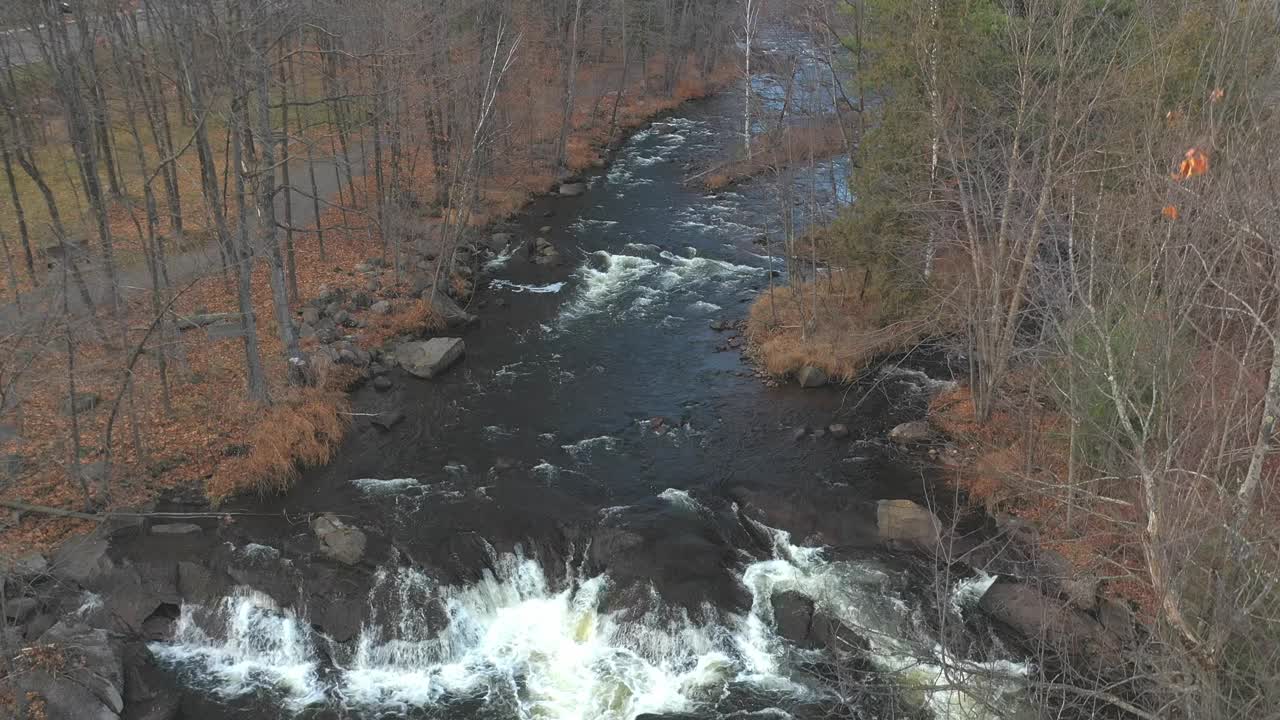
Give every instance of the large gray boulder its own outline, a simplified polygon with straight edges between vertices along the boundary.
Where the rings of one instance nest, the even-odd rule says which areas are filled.
[[[44,703],[44,717],[59,720],[117,720],[124,708],[123,696],[124,682],[121,645],[102,629],[91,630],[87,626],[64,621],[50,628],[40,639],[41,644],[53,646],[56,656],[56,669],[52,669],[45,654],[37,661],[34,656],[20,656],[19,663],[23,665],[15,674],[17,685],[6,688],[24,699],[38,696]]]
[[[804,366],[796,374],[796,379],[801,388],[814,388],[823,386],[827,384],[829,380],[827,373],[819,368],[811,366]]]
[[[396,359],[405,370],[420,378],[431,379],[443,372],[460,359],[465,354],[465,344],[460,338],[433,338],[424,342],[407,342],[400,345],[395,351]]]
[[[316,519],[313,524],[313,529],[321,545],[321,549],[326,555],[347,565],[355,565],[363,557],[366,545],[366,536],[360,529],[344,523],[333,514],[325,514]]]
[[[584,195],[587,189],[585,183],[577,182],[562,183],[559,187],[559,195],[567,197],[574,197]]]
[[[1104,626],[1088,614],[1073,607],[1066,601],[1047,595],[1032,585],[1020,582],[1000,580],[990,586],[979,602],[979,608],[986,614],[1018,632],[1031,644],[1064,654],[1107,662],[1118,661],[1120,644],[1116,636],[1107,631]]]
[[[932,438],[932,431],[928,423],[924,421],[912,421],[895,426],[889,433],[890,440],[899,444],[911,444],[924,442]]]
[[[918,549],[931,552],[938,547],[942,529],[940,521],[931,511],[910,500],[897,499],[879,501],[877,505],[877,529],[882,542],[912,546]]]

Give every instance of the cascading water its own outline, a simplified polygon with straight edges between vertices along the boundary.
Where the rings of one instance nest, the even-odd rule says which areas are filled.
[[[514,553],[498,556],[479,582],[465,586],[444,586],[415,568],[380,569],[368,600],[373,611],[351,650],[311,632],[304,616],[255,591],[241,588],[212,609],[184,605],[172,641],[151,646],[160,660],[195,673],[219,696],[271,693],[292,710],[328,703],[338,704],[358,715],[476,702],[486,708],[485,717],[590,720],[628,720],[644,713],[705,713],[713,717],[722,706],[763,710],[772,703],[822,702],[827,689],[798,673],[790,658],[812,655],[794,649],[775,632],[773,595],[792,590],[812,599],[816,608],[857,630],[870,644],[870,660],[938,718],[980,718],[982,707],[957,690],[911,690],[947,684],[934,658],[946,651],[925,641],[913,623],[911,608],[892,587],[888,574],[872,565],[826,561],[819,549],[794,546],[784,532],[759,526],[775,539],[774,557],[745,565],[740,578],[753,599],[748,613],[720,613],[706,606],[698,617],[666,605],[651,590],[641,616],[626,611],[600,612],[613,589],[607,576],[584,577],[574,573],[557,589],[537,562]],[[668,488],[659,498],[688,512],[706,510],[685,492]],[[990,578],[962,582],[953,594],[958,607],[978,595]],[[1026,668],[1008,664],[981,668],[1002,674],[1009,689]],[[750,695],[751,702],[734,702],[734,693]],[[335,672],[324,671],[325,658],[332,658]]]

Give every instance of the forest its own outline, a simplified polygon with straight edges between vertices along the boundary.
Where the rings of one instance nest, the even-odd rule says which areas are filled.
[[[104,661],[66,654],[67,637],[126,656],[100,717],[193,718],[326,706],[363,718],[490,701],[515,717],[740,718],[774,710],[799,718],[932,717],[1280,718],[1280,459],[1280,200],[1275,187],[1280,135],[1280,5],[1220,0],[0,0],[0,240],[5,274],[0,298],[0,704],[25,718],[63,718],[67,684]],[[404,700],[460,668],[492,685]],[[177,683],[194,655],[223,695]],[[888,595],[910,616],[886,629],[866,620]],[[424,337],[453,344],[428,364],[403,349]],[[369,488],[413,491],[385,507]],[[557,685],[572,673],[593,679],[588,691]],[[256,686],[209,661],[251,668]],[[276,558],[246,571],[248,547]],[[817,691],[774,697],[789,682]],[[25,677],[49,683],[23,695]]]
[[[1044,703],[1061,709],[1086,704],[1099,716],[1234,718],[1274,716],[1280,668],[1275,646],[1280,576],[1276,418],[1280,407],[1280,250],[1274,181],[1277,117],[1276,7],[1262,3],[1120,0],[1043,2],[866,1],[844,3],[842,44],[857,67],[867,130],[854,154],[853,202],[830,227],[795,242],[792,284],[758,300],[750,317],[762,364],[778,374],[815,366],[835,377],[854,378],[880,358],[942,337],[962,363],[962,383],[933,397],[927,421],[952,441],[940,452],[954,486],[953,499],[1025,530],[1062,565],[1064,593],[1087,587],[1083,607],[1095,607],[1094,593],[1133,609],[1145,633],[1118,673],[1065,688],[1048,682]]]

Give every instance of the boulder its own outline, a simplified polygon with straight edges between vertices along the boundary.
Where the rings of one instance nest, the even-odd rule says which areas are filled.
[[[38,552],[32,551],[10,558],[6,558],[0,561],[0,568],[4,575],[10,575],[20,578],[30,578],[40,576],[48,572],[49,564],[45,557]]]
[[[297,571],[290,560],[284,558],[278,548],[250,542],[242,547],[227,549],[226,574],[237,584],[251,587],[269,596],[281,606],[291,606],[297,600],[300,582]]]
[[[1029,584],[1001,579],[992,584],[979,601],[979,608],[989,616],[1018,632],[1032,645],[1078,657],[1086,657],[1101,661],[1118,661],[1119,640],[1087,613],[1073,608],[1066,602],[1049,596]]]
[[[814,388],[823,386],[828,383],[828,377],[825,371],[813,366],[805,366],[796,372],[796,379],[801,388]]]
[[[567,183],[562,183],[559,187],[559,195],[566,197],[574,197],[584,195],[587,189],[585,183],[577,182],[571,182]]]
[[[391,302],[384,300],[380,300],[372,305],[369,311],[375,315],[384,316],[391,314],[392,309]]]
[[[20,667],[14,676],[20,678],[18,687],[11,686],[4,689],[20,692],[28,697],[35,695],[44,700],[44,717],[60,720],[117,720],[124,708],[123,696],[124,682],[121,645],[102,629],[90,630],[87,626],[63,621],[49,629],[40,641],[53,646],[57,658],[49,658],[47,654],[19,657]]]
[[[1127,604],[1121,601],[1105,597],[1098,605],[1097,612],[1098,619],[1106,631],[1123,643],[1127,644],[1133,641],[1136,635],[1137,626],[1134,613]]]
[[[67,581],[83,586],[92,586],[102,577],[113,570],[115,563],[107,556],[108,544],[107,539],[98,537],[64,543],[53,555],[53,574],[60,580]]]
[[[320,310],[313,306],[308,306],[302,309],[301,318],[303,323],[315,326],[320,320]]]
[[[354,565],[363,557],[366,544],[366,535],[357,528],[344,523],[334,515],[330,513],[321,516],[313,522],[313,530],[320,542],[322,553],[347,565]]]
[[[150,529],[150,534],[154,535],[169,536],[176,536],[198,534],[202,532],[201,526],[193,523],[165,523],[161,524],[152,525]]]
[[[709,328],[714,331],[718,332],[722,332],[731,328],[732,324],[720,319],[714,319],[709,322]]]
[[[924,442],[932,438],[932,431],[928,423],[924,421],[912,421],[897,425],[889,432],[889,440],[899,444],[911,444]]]
[[[536,254],[545,255],[556,252],[554,246],[550,241],[543,237],[538,237],[535,241],[533,248]]]
[[[909,545],[925,551],[933,551],[938,545],[942,528],[940,521],[931,511],[909,500],[898,499],[896,500],[882,500],[877,503],[877,531],[882,542]]]
[[[844,439],[848,437],[850,433],[848,428],[845,424],[835,423],[828,426],[828,431],[834,439]]]
[[[372,424],[376,426],[384,431],[388,431],[401,422],[405,417],[403,412],[396,410],[393,410],[380,413],[372,419]]]
[[[97,407],[101,403],[101,398],[97,393],[89,392],[77,392],[71,397],[64,398],[61,405],[61,410],[64,415],[78,414],[90,411]]]
[[[810,633],[815,607],[811,599],[795,591],[785,591],[772,595],[771,602],[774,617],[775,631],[779,636],[799,646],[808,647],[812,639]]]
[[[363,287],[366,292],[371,293],[375,293],[382,289],[382,285],[381,280],[376,276],[370,276],[365,282]]]
[[[332,314],[333,321],[339,325],[346,325],[350,319],[350,313],[344,309],[339,309]]]
[[[222,591],[222,583],[218,582],[212,572],[204,566],[190,561],[178,561],[177,566],[177,583],[179,593],[183,601],[195,604],[207,604],[213,602]]]
[[[440,337],[423,342],[403,342],[395,351],[397,360],[407,371],[419,378],[430,379],[445,371],[465,354],[465,344],[461,339]]]
[[[4,618],[9,622],[5,624],[22,624],[40,609],[40,601],[33,597],[16,597],[5,599],[0,609]]]
[[[441,291],[423,290],[422,298],[430,303],[433,310],[443,318],[447,326],[452,329],[463,327],[476,321],[476,317],[468,313],[458,306],[456,302]]]
[[[1062,590],[1072,604],[1081,610],[1092,611],[1098,607],[1098,594],[1101,582],[1099,577],[1090,573],[1072,573],[1068,572],[1059,582]]]
[[[561,256],[559,252],[552,247],[548,252],[541,254],[534,260],[535,264],[542,265],[553,265],[559,263],[561,260]]]
[[[393,387],[393,383],[390,378],[389,378],[384,375],[378,375],[374,377],[373,384],[374,389],[380,392],[384,392],[391,389]]]

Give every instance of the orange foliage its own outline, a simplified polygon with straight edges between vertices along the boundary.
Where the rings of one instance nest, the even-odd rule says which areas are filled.
[[[1183,180],[1202,175],[1208,172],[1209,166],[1209,159],[1207,154],[1198,148],[1193,147],[1186,152],[1183,160],[1180,164],[1178,172],[1174,174],[1174,178]]]
[[[1162,216],[1171,221],[1177,221],[1180,216],[1178,208],[1175,205],[1169,204],[1163,207],[1161,211]]]

